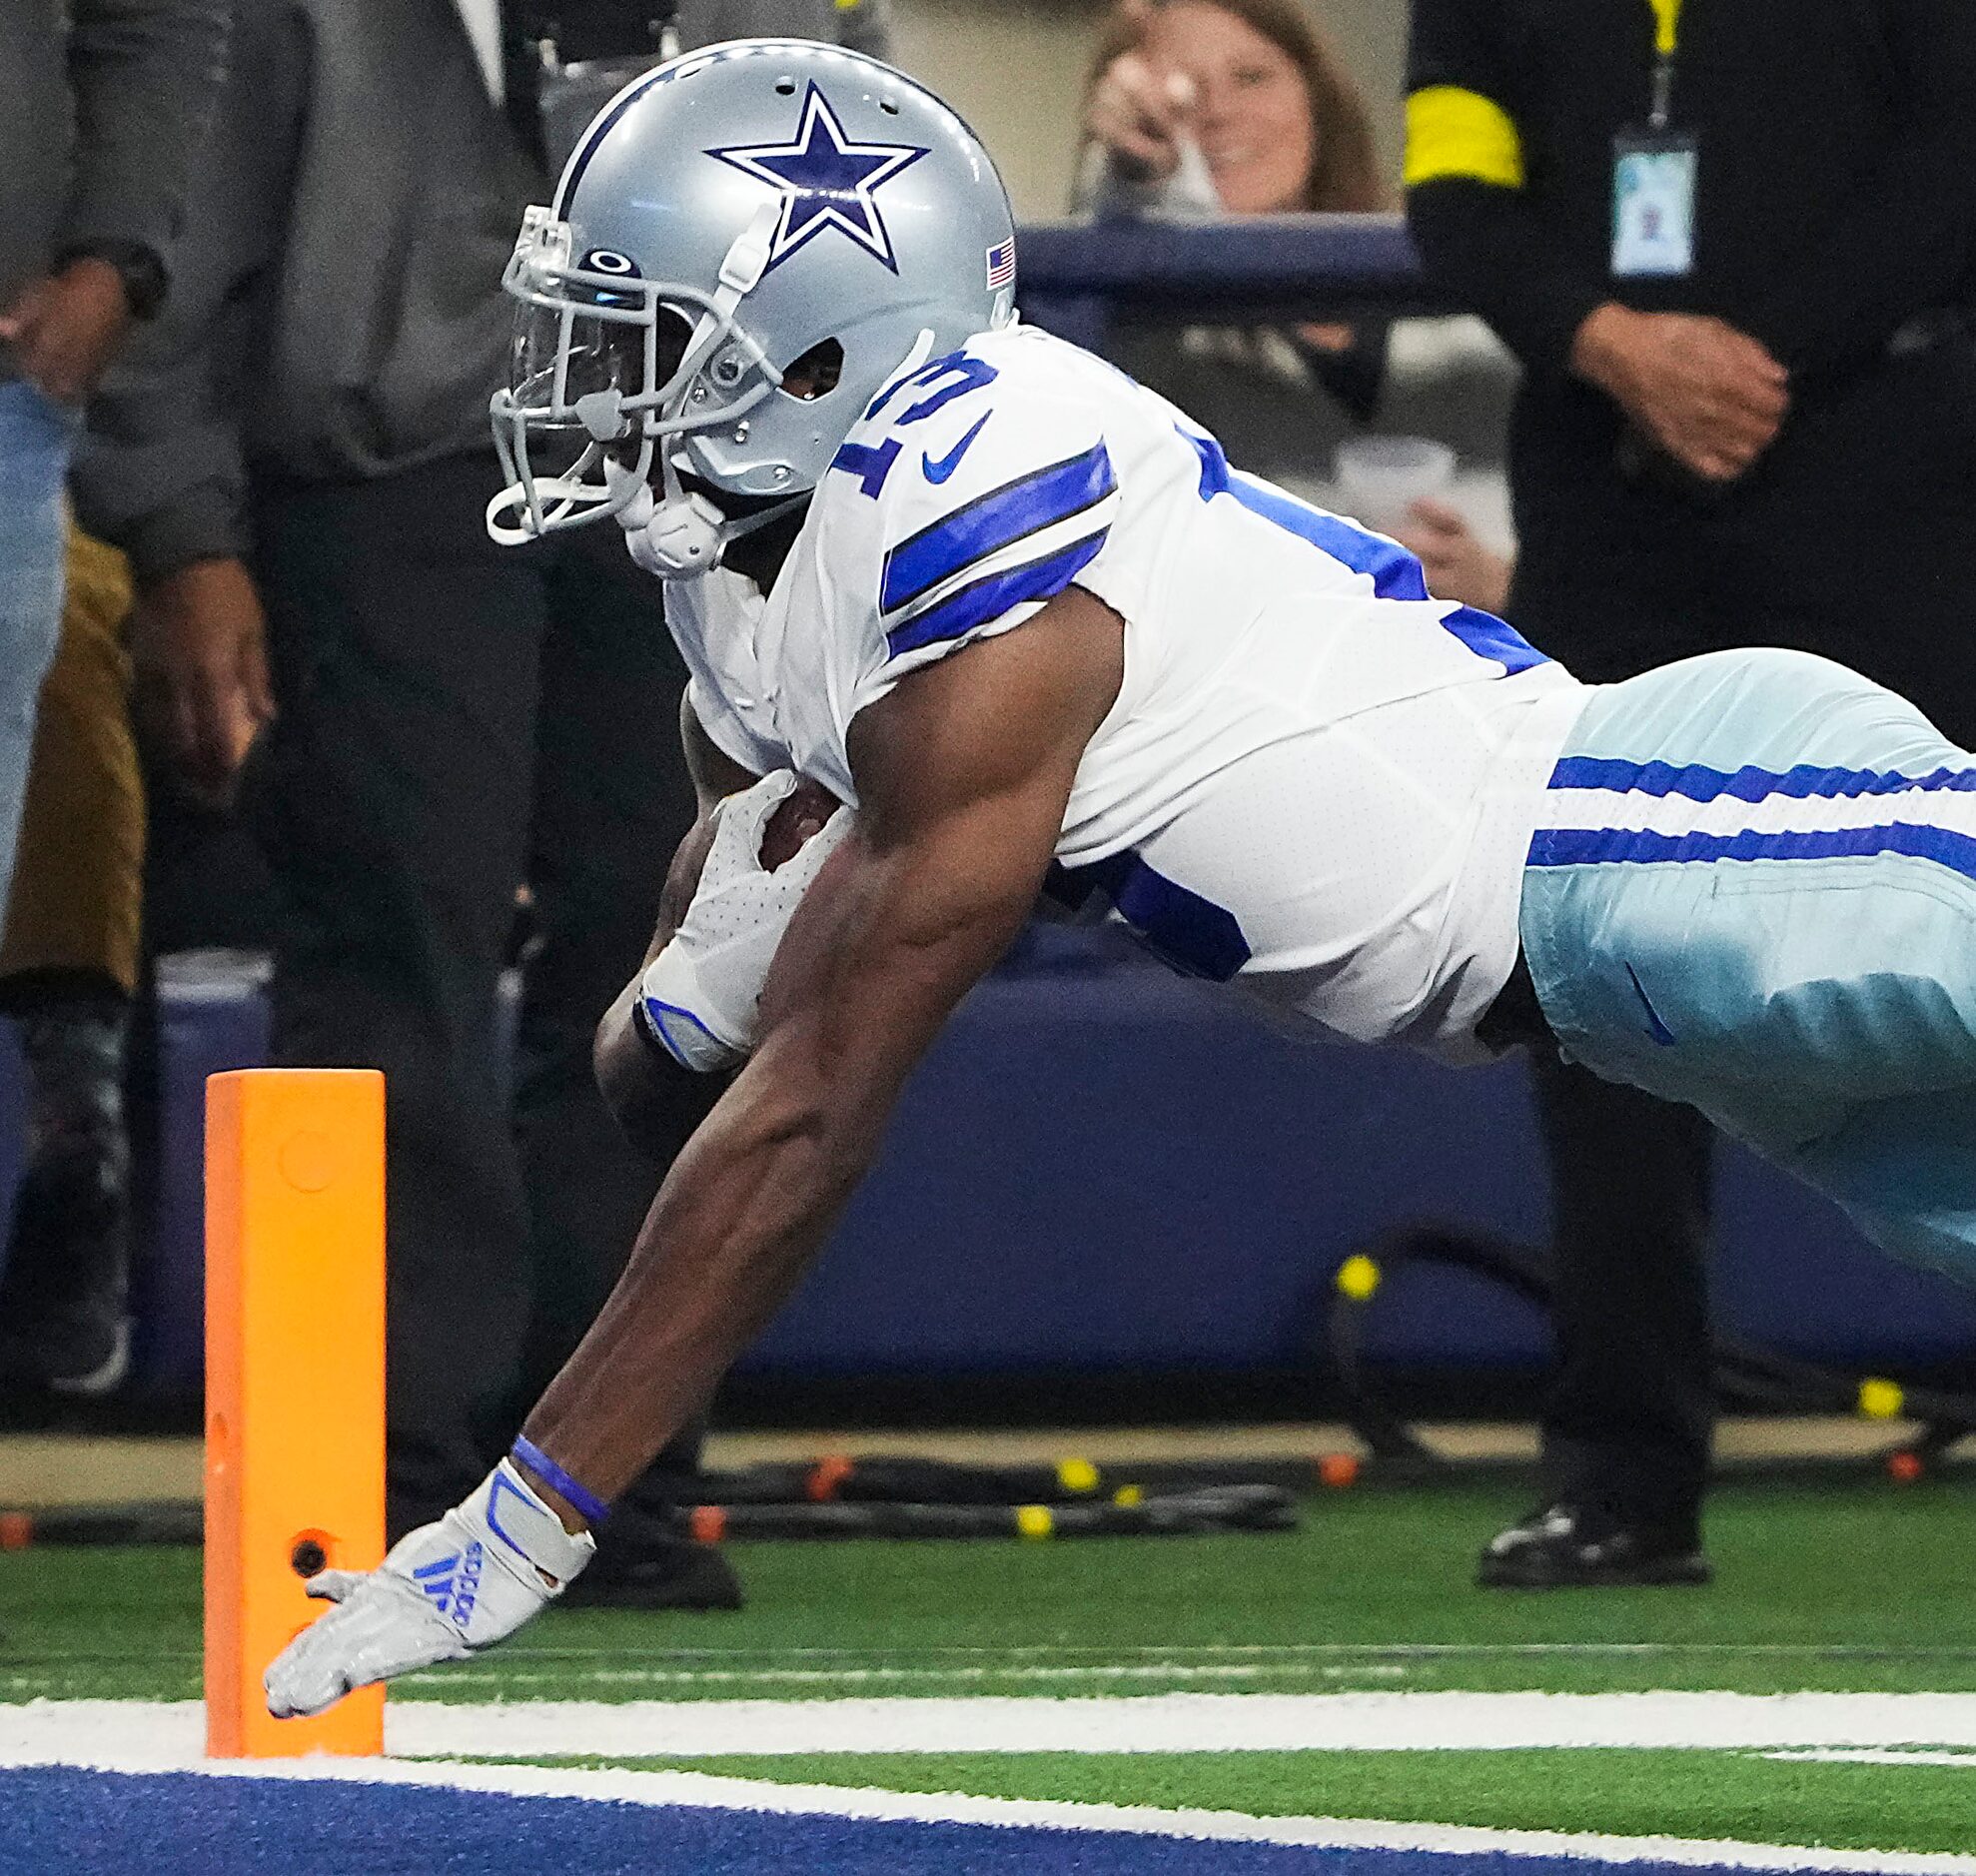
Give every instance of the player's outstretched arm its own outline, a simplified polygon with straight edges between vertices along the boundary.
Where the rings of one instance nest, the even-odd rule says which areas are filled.
[[[265,1677],[276,1714],[318,1712],[354,1687],[467,1654],[504,1638],[553,1598],[588,1559],[587,1512],[600,1512],[700,1406],[725,1368],[793,1287],[871,1160],[899,1089],[952,1008],[1022,926],[1055,847],[1079,758],[1116,696],[1122,672],[1122,624],[1099,601],[1071,588],[1021,627],[911,675],[857,718],[850,745],[861,810],[791,921],[767,981],[756,1052],[674,1165],[645,1221],[628,1267],[591,1330],[536,1407],[515,1450],[461,1507],[403,1539],[378,1571],[324,1573],[310,1589],[340,1604],[285,1648]]]
[[[871,1161],[900,1088],[960,997],[1002,953],[1027,916],[1057,842],[1078,761],[1116,696],[1122,673],[1122,624],[1101,602],[1072,587],[1024,625],[913,674],[857,718],[849,747],[860,798],[858,819],[803,901],[784,938],[763,996],[760,1040],[752,1059],[675,1164],[646,1221],[627,1269],[596,1323],[529,1418],[524,1436],[589,1497],[608,1502],[704,1402],[721,1374],[788,1294]]]

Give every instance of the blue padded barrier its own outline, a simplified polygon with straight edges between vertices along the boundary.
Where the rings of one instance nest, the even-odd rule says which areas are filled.
[[[1393,316],[1444,314],[1463,310],[1426,278],[1401,216],[1391,214],[1300,214],[1211,221],[1117,218],[1102,221],[1027,225],[1018,232],[1019,301],[1026,320],[1099,351],[1112,318],[1163,322],[1208,317],[1240,322],[1275,316],[1317,319],[1373,311]]]
[[[860,1191],[824,1260],[744,1362],[754,1374],[969,1373],[1030,1370],[1269,1369],[1298,1364],[1316,1303],[1340,1260],[1393,1226],[1432,1217],[1533,1242],[1547,1228],[1535,1130],[1520,1062],[1458,1073],[1411,1056],[1297,1042],[1264,1025],[1240,1002],[1074,936],[1037,932],[1017,962],[971,995],[912,1083],[872,1180]],[[1954,1358],[1976,1345],[1976,1296],[1883,1260],[1809,1191],[1732,1149],[1723,1155],[1717,1314],[1733,1333],[1779,1351],[1876,1367]],[[139,1385],[152,1398],[191,1399],[200,1376],[202,1086],[208,1072],[265,1060],[267,1013],[255,973],[209,969],[168,975],[161,992],[164,1151],[155,1236],[142,1270]],[[1408,1273],[1373,1319],[1374,1359],[1424,1367],[1526,1364],[1542,1352],[1542,1327],[1530,1312],[1464,1274]],[[0,1055],[0,1192],[11,1188],[18,1127],[18,1063]]]
[[[268,972],[264,961],[237,953],[192,954],[160,961],[157,987],[159,1128],[153,1233],[134,1288],[138,1330],[133,1347],[133,1383],[137,1390],[156,1399],[196,1399],[203,1375],[204,1202],[203,1197],[205,1085],[208,1075],[268,1063],[269,1017],[263,990]]]
[[[1534,1243],[1548,1231],[1538,1141],[1521,1060],[1458,1072],[1414,1056],[1291,1040],[1230,999],[1146,965],[1095,978],[996,978],[973,993],[913,1083],[875,1175],[854,1201],[828,1257],[746,1360],[753,1370],[1264,1368],[1298,1363],[1315,1302],[1341,1260],[1394,1226],[1435,1218]],[[1723,1152],[1716,1313],[1727,1330],[1782,1353],[1872,1365],[1956,1358],[1976,1345],[1976,1295],[1880,1257],[1819,1197],[1737,1149]],[[1530,1362],[1544,1347],[1536,1316],[1470,1276],[1424,1271],[1407,1275],[1373,1320],[1369,1351],[1377,1361],[1436,1367]]]

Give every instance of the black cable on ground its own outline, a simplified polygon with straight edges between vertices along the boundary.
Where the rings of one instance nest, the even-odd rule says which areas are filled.
[[[1291,1530],[1297,1526],[1297,1500],[1291,1492],[1272,1485],[1248,1484],[1081,1503],[963,1503],[860,1501],[712,1504],[695,1507],[687,1522],[692,1534],[704,1541],[738,1538],[815,1540],[865,1538],[908,1540],[1006,1538],[1033,1540],[1098,1536],[1145,1536]]]
[[[1102,1496],[939,1500],[938,1466],[914,1482],[934,1496],[891,1500],[874,1495],[838,1500],[770,1496],[774,1481],[747,1473],[709,1474],[710,1500],[679,1513],[680,1528],[705,1542],[731,1538],[819,1540],[861,1538],[907,1540],[1166,1535],[1290,1530],[1298,1523],[1298,1493],[1283,1485],[1253,1481],[1200,1484],[1184,1490],[1149,1490],[1137,1484],[1117,1484]],[[0,1513],[0,1549],[63,1545],[158,1544],[198,1545],[203,1537],[201,1505],[176,1501]],[[780,1467],[771,1469],[788,1475],[812,1468]],[[746,1482],[747,1491],[733,1490],[736,1479]]]
[[[1341,1263],[1325,1296],[1321,1344],[1343,1397],[1347,1421],[1385,1467],[1406,1474],[1439,1470],[1449,1463],[1427,1446],[1402,1415],[1382,1400],[1366,1356],[1367,1327],[1374,1302],[1395,1272],[1415,1265],[1458,1269],[1497,1285],[1538,1310],[1548,1310],[1553,1292],[1545,1255],[1530,1246],[1435,1224],[1409,1226],[1385,1235]],[[1871,1419],[1909,1418],[1922,1423],[1919,1435],[1885,1454],[1892,1475],[1907,1481],[1932,1468],[1951,1445],[1976,1426],[1976,1393],[1925,1386],[1905,1386],[1883,1377],[1828,1367],[1719,1337],[1713,1350],[1717,1396],[1732,1404],[1790,1413],[1858,1414]]]

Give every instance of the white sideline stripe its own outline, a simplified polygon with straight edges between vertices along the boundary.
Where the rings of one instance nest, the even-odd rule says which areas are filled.
[[[400,1701],[388,1710],[392,1751],[445,1757],[576,1754],[698,1757],[724,1753],[907,1752],[1192,1752],[1204,1750],[1502,1749],[1552,1747],[1724,1747],[1976,1745],[1976,1694],[1745,1694],[1664,1691],[1589,1694],[1371,1691],[1299,1695],[1176,1693],[1130,1698],[1029,1699],[1013,1696],[775,1701],[752,1700],[505,1703],[474,1706]]]
[[[387,1743],[393,1755],[435,1757],[696,1757],[720,1754],[1067,1752],[1104,1753],[1288,1750],[1481,1750],[1526,1748],[1976,1747],[1976,1694],[1640,1692],[1591,1694],[1369,1691],[1302,1695],[1175,1693],[1127,1698],[870,1698],[841,1700],[547,1701],[449,1703],[397,1699],[387,1707]],[[0,1764],[105,1763],[106,1739],[124,1740],[117,1763],[184,1763],[200,1755],[202,1719],[199,1703],[130,1703],[84,1700],[0,1705]]]
[[[581,1673],[584,1683],[689,1686],[719,1684],[843,1684],[976,1681],[1058,1682],[1129,1680],[1166,1681],[1204,1679],[1240,1680],[1312,1675],[1328,1679],[1405,1677],[1408,1668],[1398,1663],[1333,1664],[1259,1661],[1247,1663],[1069,1665],[992,1667],[983,1665],[728,1669],[590,1669]],[[487,1677],[504,1686],[535,1683],[569,1684],[569,1670],[489,1669]],[[439,1684],[436,1675],[425,1684]]]
[[[1172,1839],[1473,1855],[1564,1856],[1604,1862],[1655,1861],[1686,1868],[1775,1872],[1830,1872],[1832,1876],[1976,1876],[1976,1855],[1854,1851],[1723,1841],[1701,1841],[1309,1817],[1259,1818],[1232,1812],[892,1792],[866,1788],[787,1785],[690,1773],[312,1759],[289,1761],[208,1761],[196,1759],[174,1768],[214,1776],[372,1783],[784,1815],[1128,1833]],[[108,1770],[167,1769],[106,1763],[90,1760]],[[99,1728],[98,1753],[112,1745]]]
[[[1968,1751],[1939,1751],[1868,1748],[1822,1748],[1802,1750],[1773,1750],[1760,1755],[1769,1760],[1836,1763],[1851,1763],[1896,1766],[1926,1765],[1976,1769],[1976,1754]]]
[[[1091,1655],[1103,1663],[1136,1656],[1173,1660],[1268,1657],[1331,1659],[1491,1659],[1497,1657],[1596,1657],[1654,1658],[1695,1656],[1835,1660],[1965,1660],[1976,1657],[1976,1646],[1942,1646],[1697,1642],[1569,1642],[1478,1643],[1461,1642],[1079,1645],[1075,1644],[947,1645],[897,1649],[875,1648],[790,1647],[772,1650],[772,1660],[837,1661],[855,1665],[902,1653],[917,1662],[982,1658],[1011,1661],[1038,1655],[1058,1660]],[[581,1662],[622,1659],[623,1649],[504,1644],[496,1662],[468,1661],[427,1672],[454,1681],[464,1674],[496,1671],[501,1663],[524,1661]],[[749,1650],[665,1649],[667,1659],[727,1663],[748,1659]],[[167,1658],[200,1659],[198,1650],[186,1650]]]

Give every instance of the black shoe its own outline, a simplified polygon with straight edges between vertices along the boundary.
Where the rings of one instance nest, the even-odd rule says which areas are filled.
[[[597,1532],[597,1554],[561,1595],[561,1606],[697,1610],[739,1610],[743,1605],[743,1590],[731,1565],[720,1548],[679,1535],[662,1521],[621,1503]]]
[[[1493,1537],[1480,1557],[1477,1580],[1480,1586],[1536,1588],[1591,1586],[1700,1585],[1712,1581],[1712,1568],[1693,1529],[1627,1523],[1594,1515],[1564,1501],[1544,1507]]]
[[[126,1301],[128,1257],[124,1158],[119,1140],[88,1133],[46,1147],[27,1167],[16,1196],[4,1276],[0,1281],[0,1377],[9,1383],[93,1400],[113,1393],[126,1378],[130,1355],[130,1326]]]

